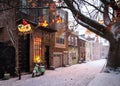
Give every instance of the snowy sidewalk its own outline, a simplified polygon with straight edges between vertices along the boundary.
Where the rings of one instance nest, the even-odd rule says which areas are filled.
[[[8,80],[0,80],[0,86],[87,86],[89,82],[95,78],[95,76],[99,74],[103,68],[103,66],[106,62],[106,60],[104,59],[100,59],[102,60],[88,62],[86,63],[72,65],[68,67],[63,67],[57,68],[54,70],[46,70],[45,74],[43,76],[32,78],[32,74],[24,75],[21,76],[21,80],[18,80],[18,76],[17,78],[11,78]]]
[[[88,85],[89,86],[120,86],[120,72],[119,74],[115,73],[101,73],[97,75]]]

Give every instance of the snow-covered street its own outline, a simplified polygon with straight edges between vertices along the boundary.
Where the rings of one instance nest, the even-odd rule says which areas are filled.
[[[54,70],[46,70],[45,74],[42,76],[33,78],[32,79],[31,74],[26,75],[22,75],[21,80],[18,80],[18,76],[17,78],[12,78],[8,80],[0,80],[0,86],[87,86],[90,81],[94,79],[95,76],[101,72],[104,65],[105,65],[106,61],[105,59],[101,59],[103,60],[99,60],[91,62],[90,62],[79,64],[74,65],[67,67],[63,67],[57,68]]]
[[[88,86],[120,86],[120,73],[101,73],[99,74],[90,82]]]

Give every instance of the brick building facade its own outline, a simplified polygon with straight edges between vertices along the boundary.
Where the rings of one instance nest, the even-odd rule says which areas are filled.
[[[78,58],[79,56],[78,60],[80,64],[81,62],[85,61],[86,57],[85,58],[86,53],[86,49],[85,51],[86,47],[85,49],[86,40],[81,37],[79,37],[78,42]]]
[[[0,48],[1,46],[0,51],[3,54],[1,55],[0,56],[0,61],[5,61],[5,64],[3,63],[0,64],[1,65],[0,70],[3,72],[0,72],[1,76],[0,74],[1,78],[5,72],[12,73],[10,74],[17,72],[18,74],[18,69],[20,69],[22,73],[23,72],[32,72],[34,65],[34,60],[37,56],[43,62],[46,68],[48,68],[52,66],[57,67],[64,66],[68,64],[68,57],[67,34],[67,12],[63,11],[60,15],[61,10],[59,10],[58,14],[61,16],[64,22],[63,22],[59,24],[53,24],[48,27],[38,27],[38,22],[40,22],[40,20],[38,21],[39,16],[42,16],[47,15],[47,21],[50,23],[55,18],[49,10],[45,9],[21,9],[23,6],[29,4],[24,1],[19,0],[21,1],[19,3],[20,9],[16,8],[12,8],[10,7],[8,2],[6,3],[0,3],[1,8],[2,12],[0,12],[0,21],[3,21],[1,22],[0,23]],[[23,19],[28,23],[31,25],[32,31],[32,32],[24,34],[21,34],[18,30],[18,25],[21,24]],[[40,2],[39,4],[42,6],[49,2]],[[61,31],[56,32],[58,28],[58,30],[59,30],[63,29],[65,33],[62,33],[61,35]],[[5,55],[6,53],[11,51],[13,52],[7,54],[11,54],[9,56]],[[52,2],[52,0],[48,0],[50,1],[51,4]],[[61,26],[63,27],[59,28],[61,24]],[[11,69],[13,70],[9,70],[9,68]],[[12,64],[11,65],[11,66],[8,65]],[[4,10],[7,9],[9,10]],[[60,35],[55,35],[58,34]],[[61,43],[62,40],[62,45]],[[9,58],[9,63],[8,61]]]

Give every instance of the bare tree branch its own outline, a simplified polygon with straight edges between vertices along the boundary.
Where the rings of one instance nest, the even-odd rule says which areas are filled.
[[[98,34],[104,38],[109,40],[109,36],[111,36],[111,33],[107,32],[106,27],[107,26],[105,26],[90,18],[89,18],[85,15],[78,11],[73,4],[73,1],[71,0],[64,0],[64,1],[67,5],[71,11],[73,13],[74,17],[78,23],[84,27],[85,27],[91,31],[97,34]]]
[[[83,1],[85,2],[96,9],[97,10],[102,13],[104,12],[102,11],[97,7],[94,5],[93,5],[90,3],[84,0]]]
[[[114,10],[120,10],[120,9],[115,2],[115,0],[100,0],[103,4],[107,6],[111,6]]]
[[[106,5],[104,8],[104,14],[103,15],[104,19],[104,23],[107,25],[109,25],[111,21],[111,20],[108,13],[110,13],[108,11],[108,7]]]
[[[71,10],[74,15],[78,15],[78,19],[80,19],[82,22],[87,23],[89,25],[93,27],[98,28],[98,30],[102,28],[105,28],[105,26],[101,25],[98,23],[96,21],[92,20],[84,15],[82,13],[78,12],[78,10],[73,6],[73,4],[71,3],[71,0],[68,0],[66,1],[66,0],[64,0],[67,3],[68,7],[71,7],[69,8]],[[98,26],[101,26],[98,28]],[[91,22],[92,22],[92,23]],[[98,25],[98,26],[97,25]],[[96,27],[97,26],[97,27]]]

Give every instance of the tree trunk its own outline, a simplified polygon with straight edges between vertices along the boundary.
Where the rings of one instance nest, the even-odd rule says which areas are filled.
[[[108,56],[107,67],[108,67],[116,69],[119,67],[120,67],[120,37],[117,41],[115,40],[110,41],[110,46]]]

